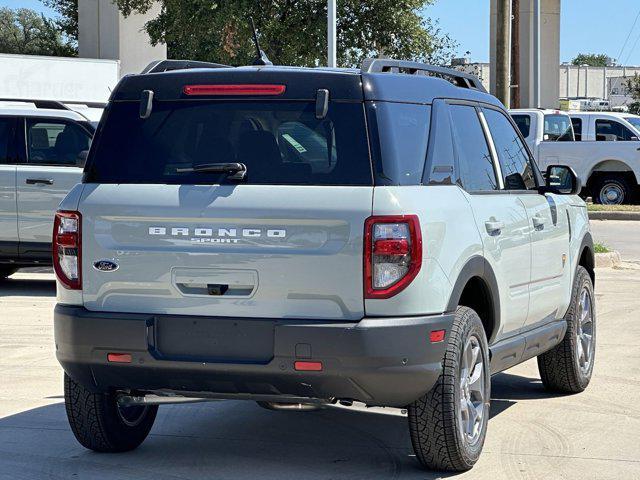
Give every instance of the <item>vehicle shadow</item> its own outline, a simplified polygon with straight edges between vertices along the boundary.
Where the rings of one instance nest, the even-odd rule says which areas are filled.
[[[565,394],[549,392],[544,387],[540,379],[521,376],[513,373],[503,372],[492,377],[492,388],[491,393],[492,399],[492,403],[499,401],[513,401],[552,398],[565,396]]]
[[[183,478],[268,479],[298,478],[313,479],[327,478],[370,479],[400,478],[425,480],[457,476],[434,472],[425,472],[419,467],[412,450],[406,417],[375,412],[330,408],[309,412],[263,410],[252,402],[219,401],[206,403],[162,406],[150,436],[137,451],[117,455],[97,454],[84,449],[75,440],[68,426],[63,404],[59,403],[26,411],[0,420],[0,478],[53,478],[150,479],[158,480]],[[501,374],[494,377],[491,416],[495,417],[522,399],[547,397],[537,380],[510,374]]]
[[[56,293],[56,285],[55,280],[47,278],[32,278],[28,279],[20,278],[10,278],[0,280],[0,297],[10,296],[55,297]]]

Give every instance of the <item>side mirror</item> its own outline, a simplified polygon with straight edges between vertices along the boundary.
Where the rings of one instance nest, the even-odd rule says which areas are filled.
[[[546,182],[545,186],[540,189],[542,194],[549,193],[569,195],[575,195],[580,193],[582,189],[582,184],[572,168],[564,165],[548,165],[545,175]]]

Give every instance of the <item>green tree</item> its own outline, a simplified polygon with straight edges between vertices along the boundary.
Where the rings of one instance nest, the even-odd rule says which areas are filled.
[[[636,114],[640,113],[640,77],[637,73],[635,76],[626,81],[626,87],[628,91],[628,94],[632,97],[634,101],[628,105],[630,112]]]
[[[611,58],[605,54],[587,54],[579,53],[572,61],[572,65],[586,65],[594,67],[604,67],[609,65],[613,62]]]
[[[70,44],[77,48],[78,36],[78,0],[40,0],[44,5],[56,11],[59,16],[54,21],[59,29]]]
[[[321,0],[162,0],[162,9],[160,15],[145,25],[153,43],[163,42],[167,44],[170,57],[212,61],[236,65],[250,63],[254,56],[249,17],[253,17],[260,35],[261,46],[274,63],[304,66],[326,65],[326,34],[327,0]],[[456,44],[442,32],[437,23],[423,17],[423,10],[436,0],[339,0],[338,5],[338,61],[341,66],[356,66],[363,58],[381,55],[438,63],[449,62]],[[115,0],[125,16],[133,12],[147,12],[154,0]]]
[[[0,53],[60,56],[69,56],[75,54],[75,48],[64,39],[56,24],[42,15],[32,10],[23,8],[15,10],[4,7],[0,9]]]

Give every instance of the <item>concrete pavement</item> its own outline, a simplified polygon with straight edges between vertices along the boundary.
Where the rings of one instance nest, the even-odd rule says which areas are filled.
[[[250,402],[219,402],[162,407],[150,436],[137,451],[116,455],[95,454],[79,447],[68,427],[62,401],[62,372],[55,361],[52,328],[52,312],[55,288],[50,274],[19,273],[0,286],[0,480],[52,478],[162,480],[191,479],[378,479],[395,478],[423,480],[442,477],[419,469],[412,452],[405,418],[393,415],[333,409],[305,413],[267,411]],[[640,451],[637,440],[640,429],[640,415],[635,399],[640,398],[640,323],[637,316],[640,269],[632,265],[628,270],[598,270],[598,345],[594,379],[588,390],[581,395],[561,396],[547,394],[540,384],[535,361],[530,361],[493,378],[492,417],[483,456],[474,469],[458,478],[502,480],[535,479],[631,479],[640,477]]]
[[[605,244],[609,249],[620,251],[623,261],[636,261],[640,262],[640,221],[590,220],[594,241]]]

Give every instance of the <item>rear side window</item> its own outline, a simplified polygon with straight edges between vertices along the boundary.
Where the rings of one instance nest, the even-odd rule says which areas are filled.
[[[544,115],[544,141],[574,141],[574,134],[570,117],[566,115]]]
[[[596,141],[627,141],[636,140],[637,136],[628,128],[619,122],[612,120],[606,120],[598,119],[596,122]]]
[[[426,158],[430,127],[431,107],[427,105],[380,102],[369,103],[368,109],[372,148],[375,160],[376,185],[421,185]]]
[[[308,185],[372,185],[372,175],[362,103],[331,102],[326,119],[316,119],[314,103],[303,101],[191,101],[156,101],[149,119],[139,119],[139,102],[115,102],[110,105],[87,166],[85,181],[99,183],[184,184],[203,184],[238,183],[227,179],[227,174],[214,172],[192,172],[195,166],[216,163],[244,163],[247,168],[247,176],[241,183],[256,184]]]
[[[83,162],[83,155],[87,154],[91,141],[91,135],[80,126],[71,122],[48,119],[27,119],[27,140],[28,164],[34,164],[60,166],[75,166]]]
[[[467,191],[489,191],[499,189],[491,155],[488,146],[476,109],[470,106],[452,105],[450,109],[460,172],[463,186]]]
[[[581,118],[571,118],[572,125],[574,131],[575,141],[582,141],[582,133],[583,123]]]
[[[504,183],[505,190],[532,190],[537,188],[533,164],[530,159],[526,148],[515,129],[504,114],[495,110],[489,109],[482,109],[491,134],[501,167]]]
[[[512,115],[513,119],[521,133],[522,133],[523,137],[528,138],[530,133],[531,123],[531,117],[528,115]]]

